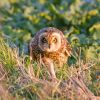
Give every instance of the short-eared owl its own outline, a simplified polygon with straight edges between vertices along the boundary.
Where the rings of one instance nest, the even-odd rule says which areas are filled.
[[[58,67],[62,67],[67,61],[68,58],[71,54],[71,47],[66,38],[65,38],[63,33],[59,30],[55,28],[51,27],[46,27],[48,28],[44,28],[40,30],[40,31],[36,33],[33,39],[31,40],[30,45],[30,55],[32,59],[38,62],[41,60],[43,64],[47,67],[52,78],[56,78],[55,72],[54,70],[54,66]]]

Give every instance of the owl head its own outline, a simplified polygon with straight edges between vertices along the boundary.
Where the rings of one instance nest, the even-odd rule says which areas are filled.
[[[61,42],[62,42],[64,36],[62,32],[59,30],[55,28],[49,27],[47,28],[45,28],[41,30],[38,32],[37,31],[38,39],[38,44],[39,48],[43,51],[50,52],[54,52],[58,50],[61,46]]]

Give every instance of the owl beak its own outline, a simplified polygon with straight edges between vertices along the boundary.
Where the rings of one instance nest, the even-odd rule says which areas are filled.
[[[51,46],[49,43],[49,50]]]

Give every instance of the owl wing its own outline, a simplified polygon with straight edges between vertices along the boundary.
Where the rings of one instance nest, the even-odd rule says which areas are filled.
[[[72,50],[71,46],[67,40],[66,41],[66,47],[65,54],[69,56],[71,56],[72,52]]]
[[[37,58],[37,51],[36,53],[37,49],[37,42],[35,38],[33,38],[30,42],[29,46],[30,50],[30,60],[36,60]]]

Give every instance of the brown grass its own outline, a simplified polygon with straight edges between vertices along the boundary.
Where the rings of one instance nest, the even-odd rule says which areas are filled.
[[[64,69],[64,75],[65,73],[67,77],[63,78],[64,77],[63,74],[61,78],[58,78],[56,82],[51,81],[48,79],[49,75],[47,73],[49,72],[45,72],[48,70],[43,70],[43,67],[37,66],[36,64],[29,61],[28,62],[26,66],[26,62],[25,57],[26,56],[22,57],[19,56],[17,51],[15,49],[15,51],[10,48],[5,44],[4,46],[3,44],[4,50],[2,49],[4,51],[0,51],[0,57],[4,58],[4,62],[2,59],[0,62],[0,97],[4,100],[14,100],[25,99],[25,100],[30,98],[34,100],[34,99],[39,100],[77,100],[99,100],[100,98],[96,96],[90,91],[86,85],[86,80],[85,82],[86,75],[86,71],[90,70],[91,67],[95,66],[95,63],[88,62],[84,63],[83,62],[79,57],[79,59],[77,64],[78,68],[75,67],[75,65],[73,65],[69,67],[66,69],[63,68]],[[60,74],[61,73],[63,73],[63,72],[61,68],[60,70]],[[8,72],[8,68],[13,68],[9,71]],[[8,49],[6,50],[5,51],[5,46]],[[16,63],[12,63],[13,62],[17,62]],[[9,59],[7,58],[8,56],[9,58]],[[8,52],[9,50],[9,54]],[[12,62],[10,63],[8,62]],[[8,65],[9,64],[9,67]]]

